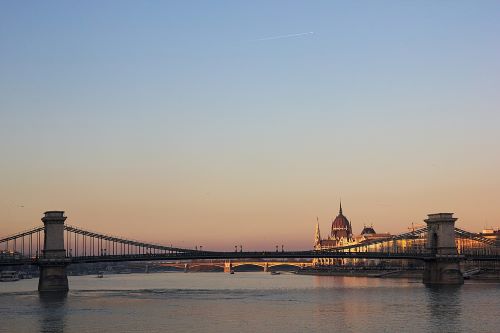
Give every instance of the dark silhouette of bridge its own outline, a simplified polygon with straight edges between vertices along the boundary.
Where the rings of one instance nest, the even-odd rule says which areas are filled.
[[[368,241],[357,244],[319,251],[313,250],[295,251],[216,251],[194,250],[145,242],[104,234],[65,224],[66,218],[63,211],[47,211],[42,219],[44,226],[40,226],[0,239],[0,266],[35,265],[40,266],[39,291],[68,290],[66,267],[71,264],[134,261],[157,261],[206,260],[243,260],[252,259],[277,260],[327,258],[351,260],[379,259],[386,260],[420,260],[425,262],[424,283],[439,283],[450,284],[463,283],[463,278],[458,265],[460,261],[468,260],[477,261],[500,261],[500,248],[495,241],[454,227],[456,219],[449,213],[430,214],[426,221],[427,227],[381,239]]]

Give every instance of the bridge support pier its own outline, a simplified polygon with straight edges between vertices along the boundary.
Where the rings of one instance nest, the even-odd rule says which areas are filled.
[[[54,291],[61,292],[66,292],[69,290],[68,277],[67,279],[66,264],[56,265],[45,264],[39,266],[40,272],[38,288],[40,292]]]
[[[224,273],[231,273],[231,272],[233,269],[231,261],[226,261],[224,264]]]
[[[423,283],[429,285],[458,285],[464,283],[463,276],[460,270],[460,262],[455,242],[455,231],[454,226],[457,219],[453,217],[453,213],[440,213],[436,214],[429,214],[425,221],[428,228],[426,249],[435,255],[434,259],[426,260],[424,270]]]
[[[66,252],[64,246],[64,223],[66,219],[63,211],[46,211],[42,220],[45,226],[44,237],[44,248],[41,256],[38,261],[40,273],[38,288],[40,292],[54,291],[61,292],[67,292],[69,287],[66,268],[70,261],[66,257]]]

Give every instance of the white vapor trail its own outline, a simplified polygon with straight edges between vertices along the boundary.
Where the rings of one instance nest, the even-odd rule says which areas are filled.
[[[279,39],[287,38],[298,37],[302,36],[311,35],[315,33],[313,32],[303,32],[305,33],[300,33],[284,35],[275,36],[258,39],[257,41],[263,41]]]

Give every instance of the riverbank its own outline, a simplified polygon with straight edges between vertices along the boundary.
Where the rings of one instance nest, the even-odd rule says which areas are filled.
[[[327,268],[329,269],[321,268],[306,268],[297,271],[296,274],[303,275],[328,276],[366,277],[381,278],[399,278],[422,279],[423,275],[423,269],[349,269]],[[500,271],[481,271],[469,277],[470,280],[476,280],[500,283]]]
[[[492,271],[480,271],[479,273],[475,274],[470,277],[471,280],[475,280],[487,282],[496,282],[500,283],[500,271],[496,271],[490,270]]]
[[[303,275],[333,276],[365,277],[388,278],[413,278],[418,279],[422,278],[423,270],[417,269],[408,270],[398,269],[349,269],[327,268],[329,269],[321,268],[306,268],[297,271],[296,274]]]

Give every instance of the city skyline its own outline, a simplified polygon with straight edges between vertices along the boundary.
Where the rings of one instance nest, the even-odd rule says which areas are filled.
[[[422,221],[429,213],[454,212],[459,227],[472,231],[500,225],[500,153],[500,97],[495,89],[500,86],[499,3],[484,1],[481,6],[466,1],[405,3],[386,1],[381,3],[287,2],[236,4],[226,2],[188,4],[182,3],[69,3],[53,1],[42,4],[34,2],[29,7],[13,2],[0,4],[0,168],[2,172],[0,187],[1,230],[3,235],[39,224],[44,210],[66,210],[68,223],[145,240],[188,247],[202,245],[208,249],[230,249],[237,243],[249,249],[272,249],[278,242],[288,249],[312,248],[316,216],[324,229],[337,214],[339,198],[356,234],[367,224],[373,224],[376,231],[398,233]]]

